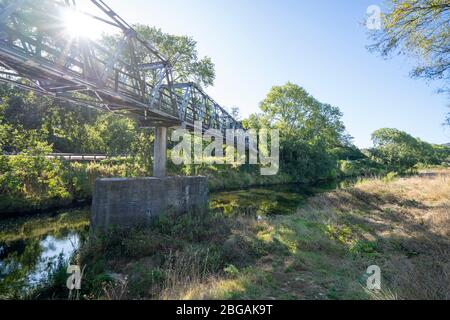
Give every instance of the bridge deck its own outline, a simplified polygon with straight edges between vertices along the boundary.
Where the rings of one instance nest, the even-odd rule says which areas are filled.
[[[170,62],[151,44],[141,38],[138,33],[101,0],[88,0],[91,7],[88,12],[78,10],[76,6],[68,1],[48,0],[39,1],[21,0],[0,0],[0,81],[69,101],[80,105],[122,114],[140,120],[144,125],[159,126],[173,126],[184,125],[189,129],[194,129],[194,121],[201,121],[203,129],[218,129],[222,131],[228,128],[240,128],[241,124],[237,121],[198,86],[193,83],[174,84],[172,78],[172,67]],[[115,34],[101,41],[94,41],[90,39],[71,35],[67,32],[64,19],[68,12],[75,12],[115,29]]]

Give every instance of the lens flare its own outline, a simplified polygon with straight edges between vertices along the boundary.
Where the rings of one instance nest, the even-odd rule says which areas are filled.
[[[74,37],[87,38],[93,39],[99,37],[102,33],[96,24],[96,21],[90,17],[78,11],[70,9],[66,12],[63,18],[65,29],[68,34]]]

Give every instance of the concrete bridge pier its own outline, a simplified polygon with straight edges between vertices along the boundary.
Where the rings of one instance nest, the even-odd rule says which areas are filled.
[[[155,127],[154,153],[153,176],[159,178],[165,177],[167,174],[167,127]]]
[[[155,129],[153,178],[120,178],[98,179],[95,184],[93,197],[91,221],[91,232],[104,231],[115,227],[123,228],[144,227],[150,224],[155,217],[164,214],[175,214],[180,215],[190,213],[200,214],[208,211],[208,185],[206,177],[167,177],[167,127],[159,127]]]

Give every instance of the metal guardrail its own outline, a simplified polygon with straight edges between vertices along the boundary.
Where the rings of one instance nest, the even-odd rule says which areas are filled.
[[[46,158],[51,159],[58,159],[75,162],[76,161],[100,161],[108,159],[112,157],[104,154],[88,154],[66,153],[49,153],[51,154],[46,154]],[[15,157],[21,154],[14,153],[16,154],[12,154],[2,153],[4,154],[0,154],[0,156],[7,157]],[[120,155],[118,156],[114,156],[117,157],[129,157],[126,155]]]
[[[98,161],[105,160],[109,158],[107,155],[101,154],[85,154],[65,153],[53,153],[51,154],[47,154],[46,157],[50,159],[60,159],[68,161]]]

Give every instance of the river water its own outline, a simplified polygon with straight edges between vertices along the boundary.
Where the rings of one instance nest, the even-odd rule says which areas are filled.
[[[37,216],[14,218],[0,221],[0,299],[25,297],[38,287],[44,285],[48,280],[49,274],[57,267],[58,263],[66,263],[74,254],[82,243],[88,238],[90,208],[86,207],[81,209],[43,214]],[[340,186],[336,184],[323,184],[315,187],[306,187],[302,185],[289,185],[253,188],[241,190],[217,192],[210,195],[209,205],[212,210],[218,210],[226,215],[278,215],[291,214],[310,196],[325,190],[330,190]]]

